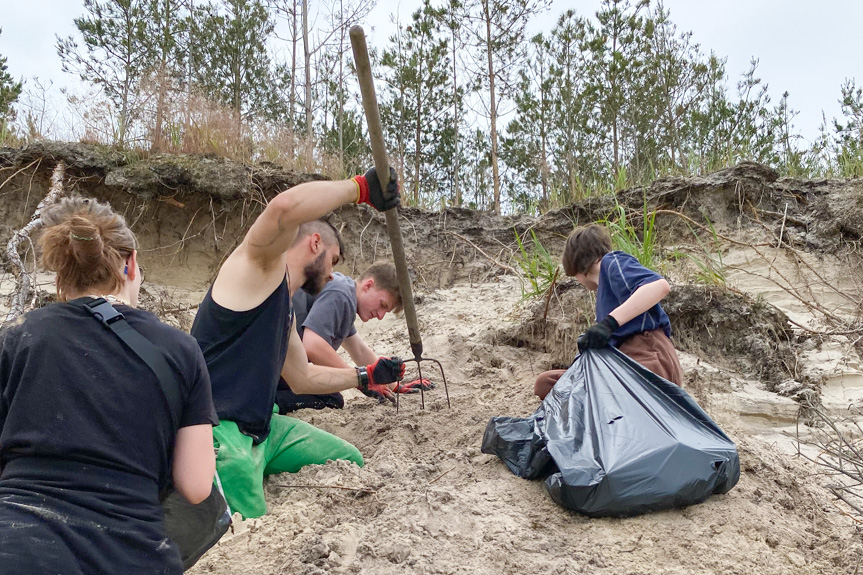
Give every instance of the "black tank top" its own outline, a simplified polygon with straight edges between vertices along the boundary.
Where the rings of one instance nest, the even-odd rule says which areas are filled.
[[[233,421],[243,433],[252,437],[257,445],[268,436],[277,385],[286,356],[293,315],[288,283],[286,278],[267,299],[254,309],[238,312],[222,307],[213,300],[211,287],[198,309],[191,331],[201,347],[210,374],[214,403],[219,419]]]

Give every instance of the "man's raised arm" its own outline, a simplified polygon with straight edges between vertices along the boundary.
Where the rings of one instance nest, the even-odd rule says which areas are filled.
[[[274,198],[252,225],[241,244],[227,259],[220,270],[213,287],[213,298],[221,305],[237,311],[253,308],[269,296],[285,275],[285,254],[294,242],[299,226],[306,222],[312,221],[347,203],[366,203],[382,211],[399,205],[398,183],[395,171],[391,169],[386,195],[382,190],[375,170],[371,168],[364,176],[357,176],[349,180],[305,182],[281,193]]]

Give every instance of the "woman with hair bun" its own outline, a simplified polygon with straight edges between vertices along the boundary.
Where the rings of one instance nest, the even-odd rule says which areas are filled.
[[[135,238],[124,219],[105,204],[80,198],[65,199],[42,214],[44,229],[39,239],[42,266],[55,273],[59,302],[27,313],[0,330],[0,574],[183,573],[182,561],[175,545],[166,537],[158,493],[170,483],[193,504],[202,501],[210,494],[215,466],[211,426],[218,423],[213,405],[207,368],[199,347],[191,336],[160,322],[154,314],[136,309],[142,277]],[[180,388],[184,408],[177,429],[155,373],[111,331],[98,322],[76,299],[88,296],[107,299],[129,324],[163,352]]]

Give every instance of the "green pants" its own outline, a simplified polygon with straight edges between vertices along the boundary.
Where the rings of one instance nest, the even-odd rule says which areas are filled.
[[[267,512],[263,488],[263,476],[285,472],[294,473],[309,464],[323,464],[330,460],[350,460],[362,467],[364,460],[358,449],[346,441],[300,420],[274,413],[271,420],[269,437],[260,444],[253,445],[252,438],[240,432],[235,422],[220,419],[220,425],[213,430],[214,443],[218,451],[216,465],[226,499],[232,512],[239,512],[246,519],[260,517]]]

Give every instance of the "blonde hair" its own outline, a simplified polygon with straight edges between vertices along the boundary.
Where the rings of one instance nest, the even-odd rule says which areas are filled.
[[[376,288],[387,292],[393,296],[394,300],[394,312],[401,312],[403,304],[400,287],[397,276],[397,272],[394,264],[383,261],[378,261],[369,266],[361,275],[359,279],[360,282],[368,278],[374,279]]]
[[[121,288],[125,280],[120,268],[123,263],[137,248],[137,242],[124,217],[114,212],[108,204],[78,197],[64,199],[44,210],[41,217],[43,230],[39,238],[42,267],[57,273],[58,298],[64,300],[70,291],[84,291],[92,287],[108,288],[113,292]]]

